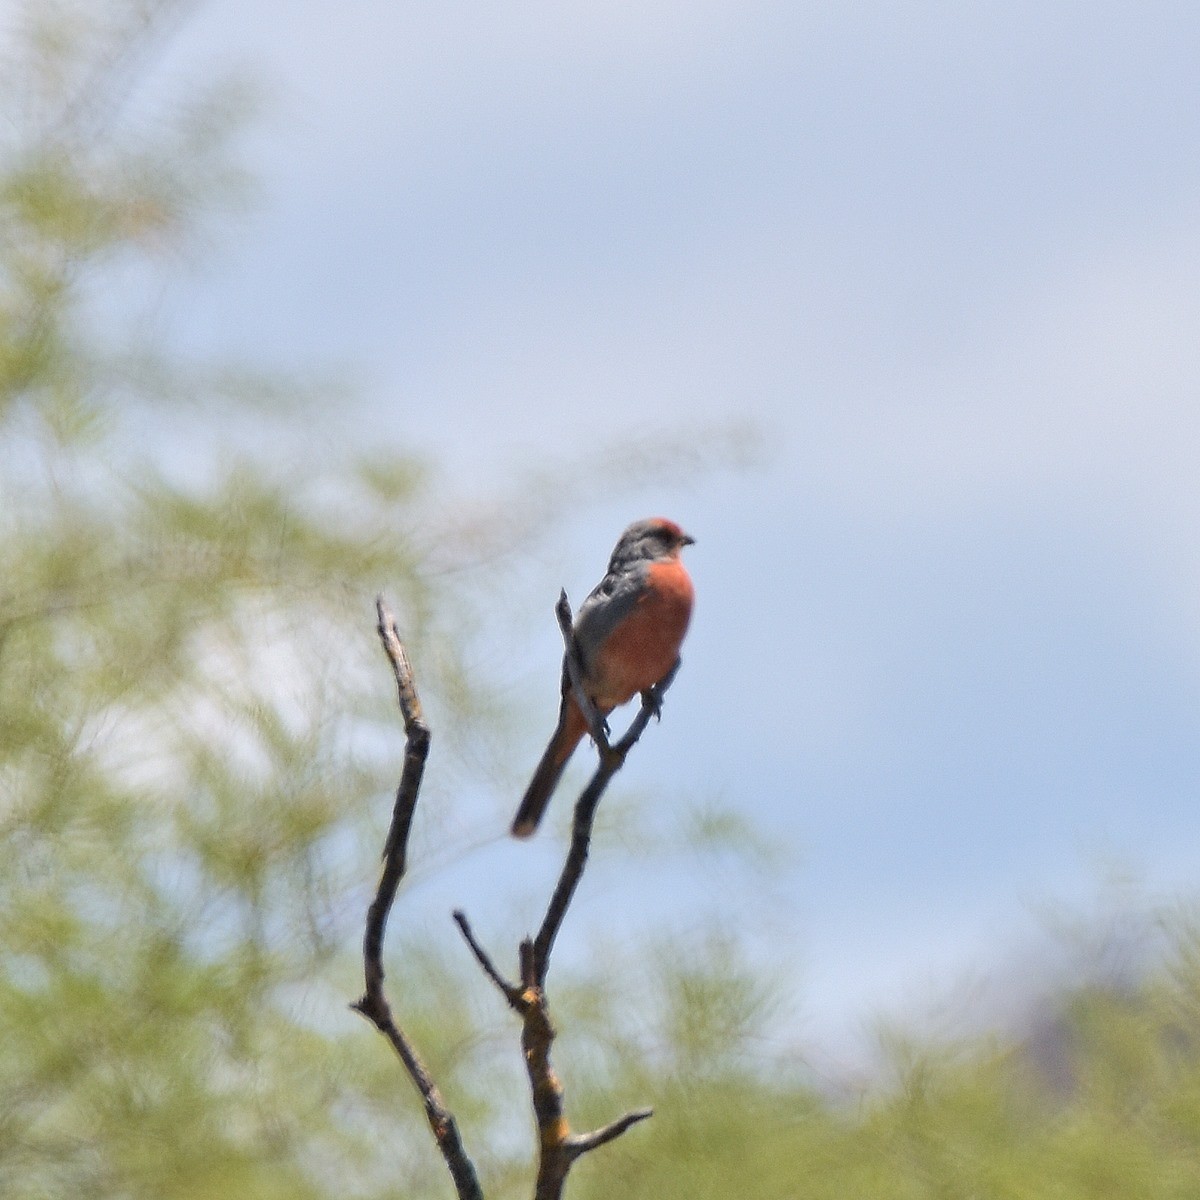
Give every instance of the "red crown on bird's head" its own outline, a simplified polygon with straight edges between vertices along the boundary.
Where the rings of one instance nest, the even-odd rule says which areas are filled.
[[[680,546],[694,544],[695,539],[685,532],[679,524],[667,518],[661,517],[654,517],[633,523],[625,533],[637,536],[656,535],[664,540],[672,542]]]

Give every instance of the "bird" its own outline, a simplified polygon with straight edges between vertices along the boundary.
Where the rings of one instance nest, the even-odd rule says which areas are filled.
[[[633,522],[621,535],[611,555],[606,574],[581,605],[572,629],[572,643],[583,689],[602,718],[674,672],[693,609],[694,587],[681,558],[681,550],[695,541],[672,520],[656,517]],[[577,702],[564,654],[558,723],[513,819],[511,833],[524,839],[534,834],[569,759],[587,731],[587,722]]]

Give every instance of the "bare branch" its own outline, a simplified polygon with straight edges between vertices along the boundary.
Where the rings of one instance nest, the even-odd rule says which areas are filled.
[[[541,926],[533,944],[534,979],[539,986],[544,984],[554,941],[586,865],[597,806],[611,779],[622,766],[627,755],[640,738],[651,718],[659,713],[663,696],[675,676],[678,665],[657,685],[643,694],[641,707],[626,733],[615,746],[606,741],[599,745],[600,764],[575,806],[571,842],[567,858]],[[576,684],[576,699],[582,698],[584,689]]]
[[[563,1088],[550,1063],[550,1051],[556,1033],[550,1020],[545,987],[553,945],[587,863],[595,815],[601,796],[654,715],[660,715],[663,696],[674,678],[679,664],[657,685],[643,693],[641,707],[625,735],[614,746],[610,741],[603,720],[584,690],[573,633],[571,608],[564,590],[555,609],[566,647],[565,660],[570,685],[596,744],[601,762],[574,807],[571,845],[537,936],[521,944],[521,972],[523,989],[514,1007],[523,1014],[522,1046],[529,1078],[541,1152],[534,1200],[559,1200],[572,1162],[585,1153],[615,1139],[633,1125],[652,1116],[652,1109],[639,1109],[590,1134],[572,1135],[564,1112]]]
[[[644,732],[651,718],[661,719],[662,702],[666,692],[673,682],[682,664],[682,660],[678,658],[665,677],[652,687],[642,694],[642,705],[625,735],[616,745],[615,750],[624,757],[638,741]]]
[[[455,910],[452,915],[469,947],[483,971],[505,997],[510,1006],[519,1012],[523,1012],[522,992],[520,988],[510,983],[501,976],[490,957],[476,939],[465,914],[460,910]]]
[[[604,759],[575,805],[571,840],[567,857],[539,930],[533,941],[533,979],[538,986],[544,986],[554,942],[587,863],[596,808],[610,780],[620,764],[610,756]]]
[[[559,1200],[572,1165],[581,1155],[608,1143],[653,1114],[651,1108],[637,1109],[588,1134],[572,1134],[564,1111],[564,1090],[551,1064],[550,1053],[555,1037],[545,987],[553,946],[586,865],[597,806],[607,786],[660,707],[679,663],[659,684],[643,693],[641,707],[624,736],[615,745],[610,742],[604,721],[584,691],[574,642],[570,604],[564,591],[555,609],[565,642],[568,678],[597,746],[600,760],[597,770],[575,804],[571,845],[536,938],[524,938],[519,950],[520,983],[506,981],[476,937],[464,912],[455,910],[453,917],[480,968],[522,1020],[522,1045],[541,1148],[534,1200]],[[430,1125],[462,1200],[483,1200],[473,1165],[463,1149],[455,1120],[409,1041],[395,1023],[383,991],[382,945],[387,919],[405,869],[407,843],[430,743],[410,665],[391,614],[381,598],[377,603],[380,639],[393,667],[407,738],[405,761],[386,844],[382,876],[376,896],[369,909],[364,940],[365,995],[352,1007],[371,1020],[392,1044],[421,1095]]]
[[[484,1200],[475,1169],[462,1144],[456,1121],[411,1043],[395,1023],[383,987],[382,946],[387,920],[406,866],[407,844],[430,743],[430,730],[425,726],[413,674],[392,614],[381,597],[377,599],[378,633],[396,677],[399,703],[407,737],[405,759],[384,854],[384,864],[377,892],[368,910],[363,946],[366,993],[350,1007],[371,1021],[391,1043],[422,1098],[428,1122],[454,1182],[460,1200]]]
[[[566,1147],[572,1158],[576,1158],[617,1138],[632,1126],[653,1116],[653,1108],[641,1108],[628,1113],[600,1129],[587,1134],[571,1136],[567,1141]]]

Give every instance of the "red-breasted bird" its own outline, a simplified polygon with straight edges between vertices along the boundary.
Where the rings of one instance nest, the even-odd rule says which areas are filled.
[[[680,557],[681,549],[695,541],[673,522],[660,517],[632,523],[618,539],[604,578],[581,605],[572,630],[584,690],[602,717],[663,680],[676,666],[693,607],[694,587]],[[587,724],[575,698],[564,656],[558,724],[513,820],[512,833],[519,838],[533,835],[569,758],[587,731]]]

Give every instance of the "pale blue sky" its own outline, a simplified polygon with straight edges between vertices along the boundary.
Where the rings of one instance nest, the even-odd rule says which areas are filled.
[[[562,583],[581,599],[627,520],[661,510],[693,531],[699,610],[667,719],[629,769],[629,791],[716,795],[753,815],[790,864],[757,898],[744,876],[685,860],[610,880],[601,865],[577,917],[597,929],[651,890],[653,920],[683,932],[694,900],[769,929],[795,970],[804,1037],[836,1039],[995,962],[1032,923],[1031,901],[1085,897],[1110,858],[1141,871],[1152,891],[1175,892],[1200,876],[1200,491],[1200,9],[1193,3],[668,2],[478,4],[211,0],[184,32],[168,71],[237,60],[264,79],[271,106],[247,143],[263,203],[179,304],[190,340],[291,364],[351,362],[380,428],[445,460],[451,483],[475,489],[541,457],[582,456],[612,432],[654,437],[747,418],[766,436],[763,466],[690,488],[622,494],[573,520],[530,568],[550,603]],[[548,870],[550,849],[501,846],[471,860],[467,873],[519,870],[518,849]],[[552,719],[557,636],[549,621],[530,654],[546,673],[545,724]]]

